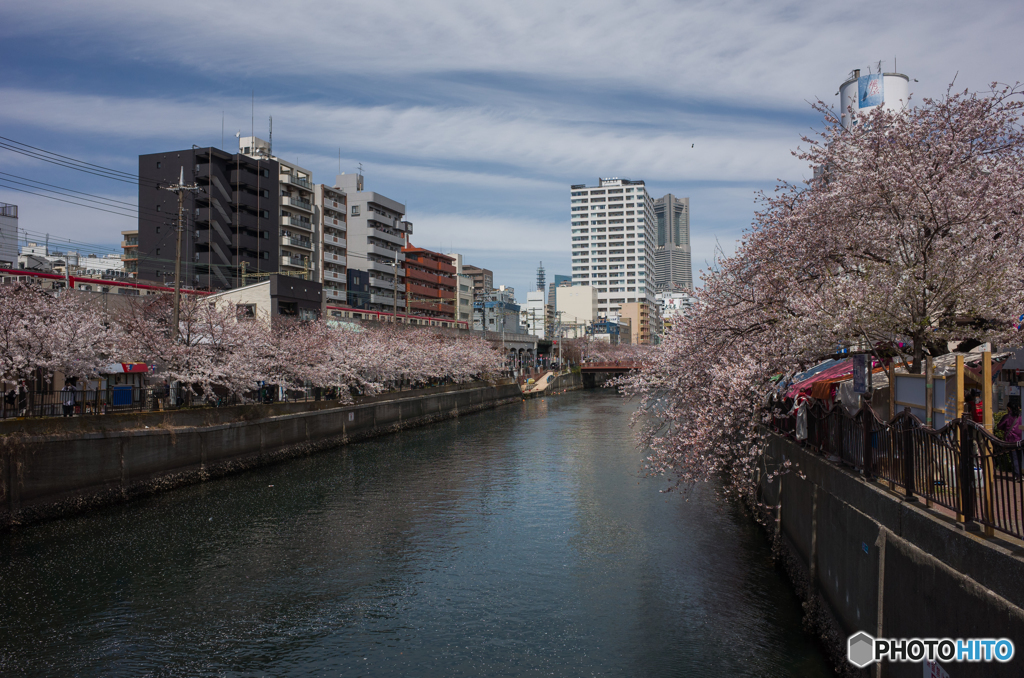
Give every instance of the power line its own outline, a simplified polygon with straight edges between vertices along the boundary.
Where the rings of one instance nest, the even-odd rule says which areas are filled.
[[[6,179],[0,178],[0,180],[39,190],[46,191],[67,197],[94,203],[114,209],[126,211],[130,209],[135,211],[137,216],[141,211],[134,204],[80,191],[69,189],[3,172],[0,175],[16,178],[12,179]],[[145,208],[145,211],[154,214],[163,214],[153,208]],[[20,178],[24,181],[16,181]],[[90,196],[88,197],[77,197],[79,196]]]
[[[92,173],[99,172],[117,180],[138,183],[140,177],[137,175],[91,163],[53,152],[5,137],[0,136],[0,145],[10,150],[58,164],[60,164]]]

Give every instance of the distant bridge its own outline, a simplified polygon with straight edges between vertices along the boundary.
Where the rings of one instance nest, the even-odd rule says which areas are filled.
[[[580,366],[583,373],[597,373],[602,372],[625,373],[634,370],[640,369],[642,363],[635,361],[609,361],[605,362],[595,362],[585,363]]]

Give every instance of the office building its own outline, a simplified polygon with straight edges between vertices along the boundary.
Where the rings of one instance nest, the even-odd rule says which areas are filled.
[[[559,286],[555,291],[555,302],[559,325],[563,336],[575,337],[584,335],[590,325],[598,320],[599,294],[595,287],[589,285]]]
[[[654,208],[656,223],[656,247],[654,255],[655,269],[655,287],[657,291],[693,290],[691,262],[689,204],[689,198],[677,198],[670,193],[654,202]]]
[[[526,306],[522,313],[522,322],[525,326],[528,333],[541,338],[545,338],[548,331],[547,314],[545,306],[545,293],[542,289],[528,292]]]
[[[597,289],[599,302],[598,315],[613,313],[623,305],[633,303],[654,303],[654,258],[655,240],[653,200],[647,192],[643,181],[613,178],[599,180],[598,185],[591,187],[581,184],[571,186],[572,279],[574,285],[590,285]]]
[[[405,256],[402,251],[414,229],[412,223],[404,220],[405,205],[375,192],[364,190],[364,177],[360,174],[342,174],[337,176],[334,188],[346,194],[348,208],[347,227],[347,248],[348,268],[365,271],[367,291],[363,308],[393,314],[397,298],[398,313],[403,313],[405,306]]]

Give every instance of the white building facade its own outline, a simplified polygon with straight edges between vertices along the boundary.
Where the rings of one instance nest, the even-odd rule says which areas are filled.
[[[348,207],[347,228],[347,255],[349,268],[368,272],[368,286],[367,309],[392,313],[395,303],[395,293],[397,284],[397,305],[400,313],[405,311],[405,255],[401,252],[413,230],[412,224],[404,220],[405,205],[377,193],[363,190],[363,176],[359,174],[343,174],[336,177],[335,187],[346,194]]]
[[[545,338],[546,325],[545,291],[541,290],[527,292],[527,300],[526,305],[522,312],[522,322],[527,329],[528,333],[541,338]]]
[[[311,171],[273,155],[269,142],[252,136],[239,138],[239,152],[254,158],[275,160],[279,166],[278,184],[276,189],[280,194],[279,237],[279,253],[278,272],[295,274],[306,271],[306,280],[320,281],[318,265],[317,245],[320,239],[319,225],[314,221],[314,188]]]
[[[646,190],[644,182],[614,178],[600,179],[597,186],[573,185],[571,189],[572,285],[590,285],[597,290],[599,316],[605,316],[627,303],[647,302],[653,306],[655,298],[654,252],[656,245],[654,202]]]
[[[314,194],[314,220],[319,223],[321,257],[319,271],[327,304],[343,306],[347,304],[347,197],[342,190],[316,183]]]

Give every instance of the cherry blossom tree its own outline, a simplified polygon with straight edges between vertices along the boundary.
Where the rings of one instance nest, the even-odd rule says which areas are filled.
[[[39,370],[47,381],[57,372],[76,377],[93,376],[110,361],[116,338],[116,330],[110,327],[101,313],[89,303],[87,297],[65,290],[55,294],[38,286],[19,284],[5,286],[0,298],[0,378],[7,381],[29,378]]]
[[[804,137],[805,148],[794,155],[807,162],[814,177],[802,185],[782,184],[772,196],[762,196],[762,206],[733,256],[718,256],[714,270],[705,276],[691,315],[680,318],[638,373],[625,380],[624,390],[640,399],[641,409],[636,420],[641,441],[651,446],[650,469],[689,483],[725,475],[730,492],[751,490],[761,461],[763,406],[774,375],[791,373],[844,345],[870,347],[880,342],[910,344],[915,370],[930,347],[938,353],[948,340],[1004,341],[1015,335],[1014,322],[1024,306],[1024,135],[1021,128],[1022,103],[1017,87],[994,87],[986,93],[954,92],[902,112],[875,110],[852,129],[843,129],[839,115],[820,102],[814,107],[824,114],[825,128],[817,137]]]

